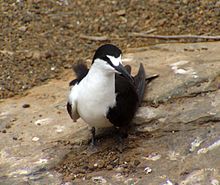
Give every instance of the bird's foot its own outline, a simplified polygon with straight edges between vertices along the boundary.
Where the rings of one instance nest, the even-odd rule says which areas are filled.
[[[127,129],[124,130],[120,129],[118,130],[117,141],[118,141],[117,150],[121,153],[125,150],[126,146],[125,144],[125,140],[128,136]]]
[[[95,131],[96,133],[95,128],[96,127],[92,127],[91,131],[92,135],[91,141],[87,149],[87,152],[91,154],[94,153],[96,153],[98,151],[97,146],[95,135]]]
[[[98,152],[98,149],[96,145],[90,144],[87,148],[86,153],[90,155]]]

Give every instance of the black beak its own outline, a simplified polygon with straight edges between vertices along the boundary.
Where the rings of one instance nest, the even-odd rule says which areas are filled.
[[[130,82],[130,80],[133,81],[133,78],[132,77],[121,63],[117,66],[114,66],[114,67],[116,70],[117,71],[123,76],[129,80]]]

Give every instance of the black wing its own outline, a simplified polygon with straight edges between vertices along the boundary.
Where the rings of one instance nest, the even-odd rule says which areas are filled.
[[[87,74],[89,70],[86,65],[87,64],[81,63],[77,63],[79,64],[73,65],[73,71],[74,71],[76,75],[76,79],[75,79],[70,82],[69,81],[69,86],[73,86],[81,81]],[[69,114],[72,119],[75,119],[72,116],[72,106],[70,102],[67,102],[67,107],[66,107]]]
[[[145,73],[142,63],[137,74],[134,78],[134,81],[132,82],[123,77],[123,76],[116,74],[116,77],[115,84],[116,82],[115,89],[117,95],[116,98],[116,104],[114,107],[110,108],[107,114],[107,117],[114,126],[121,127],[128,125],[129,125],[135,114],[139,105],[142,100],[144,94],[145,84]],[[127,71],[130,73],[131,69],[130,70],[130,66],[126,66]]]
[[[73,65],[73,71],[74,71],[76,75],[76,79],[72,80],[69,84],[69,86],[71,86],[75,85],[75,84],[80,82],[87,74],[89,70],[87,67],[87,65],[83,63],[79,63],[75,65]]]

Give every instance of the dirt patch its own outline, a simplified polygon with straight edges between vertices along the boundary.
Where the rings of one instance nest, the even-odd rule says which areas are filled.
[[[57,171],[63,174],[63,181],[78,180],[83,179],[81,178],[87,179],[91,179],[94,173],[98,173],[102,171],[114,172],[118,172],[124,176],[129,176],[129,174],[133,174],[142,172],[144,173],[143,161],[140,156],[148,156],[151,151],[146,148],[140,150],[141,143],[145,140],[149,139],[151,136],[146,133],[142,134],[130,134],[128,138],[125,139],[123,143],[123,151],[120,151],[121,149],[120,143],[117,141],[116,137],[112,139],[111,138],[99,139],[96,147],[92,147],[87,144],[83,146],[79,147],[73,147],[60,164],[56,168]],[[138,169],[141,165],[142,170]]]
[[[142,1],[129,0],[123,1],[104,1],[98,2],[94,0],[88,1],[64,1],[58,0],[54,1],[32,0],[11,1],[2,0],[0,4],[2,12],[0,16],[0,72],[0,98],[5,98],[13,96],[17,94],[22,94],[27,89],[43,83],[49,79],[54,78],[59,78],[62,71],[66,68],[71,68],[71,65],[79,59],[91,59],[95,49],[101,44],[108,42],[115,43],[124,50],[128,48],[148,45],[166,41],[161,41],[149,39],[130,37],[129,32],[144,32],[154,29],[153,34],[163,34],[167,35],[178,34],[218,35],[220,32],[220,4],[218,0],[211,1],[207,0],[201,1],[188,0],[176,1],[172,0],[166,1],[161,0],[155,1],[150,0]],[[81,37],[82,34],[91,36],[105,36],[109,39],[102,41],[94,41]]]

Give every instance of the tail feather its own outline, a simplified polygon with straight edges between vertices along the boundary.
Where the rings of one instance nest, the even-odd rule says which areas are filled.
[[[146,84],[145,79],[146,77],[145,70],[142,63],[141,62],[137,75],[134,76],[134,80],[138,96],[139,100],[139,105],[140,105],[143,99],[145,91],[145,86]]]
[[[130,74],[131,74],[131,67],[132,66],[128,65],[123,66],[125,67],[126,71]]]

